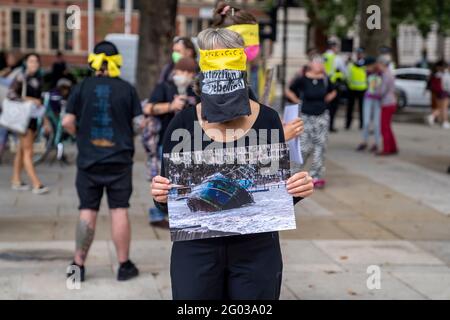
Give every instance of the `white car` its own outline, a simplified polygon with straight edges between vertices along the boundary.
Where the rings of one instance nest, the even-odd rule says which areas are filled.
[[[431,95],[429,90],[427,90],[427,82],[430,75],[430,70],[422,68],[400,68],[394,70],[395,82],[396,92],[397,90],[398,104],[399,108],[401,109],[407,106],[412,107],[429,107],[431,103]]]

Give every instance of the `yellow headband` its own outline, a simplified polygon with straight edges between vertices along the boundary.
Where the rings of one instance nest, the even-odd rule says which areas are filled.
[[[226,28],[227,29],[231,30],[240,34],[244,40],[245,46],[248,46],[259,45],[259,25],[257,24],[240,24],[236,25],[233,25]]]
[[[122,57],[120,54],[109,56],[103,53],[96,54],[92,53],[90,53],[88,57],[88,62],[92,68],[98,71],[102,66],[103,62],[107,62],[108,72],[109,76],[112,77],[116,77],[120,76],[120,68],[119,68],[122,64]]]
[[[227,70],[235,70],[246,71],[246,56],[243,48],[235,48],[233,49],[228,49],[206,50],[200,50],[200,59],[199,64],[201,71],[206,71]]]

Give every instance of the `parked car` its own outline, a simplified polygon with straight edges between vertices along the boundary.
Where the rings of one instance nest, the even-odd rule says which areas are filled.
[[[410,107],[429,108],[431,101],[430,92],[427,88],[427,82],[430,75],[430,70],[421,68],[400,68],[394,70],[395,82],[398,100],[399,109],[402,109],[407,106]]]

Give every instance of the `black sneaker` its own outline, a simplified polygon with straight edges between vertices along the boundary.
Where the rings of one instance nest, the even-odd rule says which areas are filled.
[[[367,146],[367,144],[363,143],[361,143],[361,145],[360,143],[356,149],[357,152],[366,150]]]
[[[79,268],[80,270],[80,282],[84,282],[85,280],[85,268],[84,266],[80,266],[78,265],[74,262],[72,262],[69,266],[71,270],[72,271],[67,272],[67,278],[68,278],[74,275],[76,271],[75,272],[75,268]]]
[[[120,281],[126,281],[135,277],[139,275],[139,271],[130,259],[127,262],[121,263],[118,271],[117,280]]]

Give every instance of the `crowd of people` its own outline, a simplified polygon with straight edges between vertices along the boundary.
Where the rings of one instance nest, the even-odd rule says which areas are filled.
[[[213,27],[198,33],[198,47],[188,38],[177,38],[173,41],[171,60],[162,70],[157,85],[151,89],[145,104],[141,102],[134,87],[120,78],[120,68],[125,62],[115,44],[107,41],[99,42],[87,59],[94,74],[75,85],[68,75],[64,57],[59,53],[53,65],[50,98],[47,106],[59,115],[65,110],[62,125],[68,133],[75,136],[78,148],[76,186],[79,203],[79,218],[76,234],[76,248],[68,277],[80,270],[81,282],[86,278],[85,262],[94,237],[100,203],[105,189],[112,220],[112,235],[119,263],[117,279],[123,281],[138,276],[139,270],[130,259],[131,229],[128,215],[129,201],[133,190],[132,173],[135,135],[139,133],[147,156],[147,175],[151,183],[151,193],[155,206],[149,209],[150,224],[168,229],[167,198],[171,185],[162,155],[175,149],[178,141],[171,141],[172,132],[180,128],[194,136],[197,129],[210,139],[199,144],[192,141],[189,151],[203,151],[213,142],[227,147],[240,141],[249,142],[245,137],[248,130],[276,132],[277,143],[299,137],[304,161],[311,157],[313,162],[308,170],[293,173],[286,183],[288,193],[292,195],[294,204],[311,195],[314,188],[322,188],[326,185],[324,160],[329,132],[338,132],[335,119],[344,90],[347,98],[345,129],[352,129],[355,103],[358,107],[361,142],[355,149],[359,152],[368,150],[379,156],[394,155],[399,150],[390,124],[397,105],[391,57],[384,49],[378,57],[366,56],[363,48],[359,48],[348,63],[340,57],[337,42],[330,41],[326,52],[320,54],[314,49],[310,50],[309,60],[284,93],[291,102],[299,105],[299,117],[288,123],[283,123],[275,110],[259,102],[260,90],[253,80],[261,74],[255,67],[260,51],[257,19],[247,11],[219,2],[214,12]],[[281,282],[282,263],[277,231],[270,233],[173,243],[171,260],[172,291],[174,299],[278,299]],[[13,56],[6,57],[0,75],[11,80],[6,97],[12,101],[29,101],[37,110],[43,103],[39,56],[31,52],[18,65]],[[46,118],[31,115],[25,132],[18,134],[19,146],[15,155],[11,185],[14,190],[31,190],[36,194],[49,193],[48,189],[37,176],[33,163],[33,143],[40,117],[45,131]],[[448,129],[448,95],[444,63],[437,63],[429,82],[435,110],[427,119],[430,124],[439,121]],[[204,84],[223,80],[242,84],[229,90],[227,86],[216,87]],[[5,143],[6,129],[2,129],[0,137],[0,154]],[[27,172],[31,187],[21,179],[22,168]],[[233,52],[231,56],[222,55],[224,50]],[[264,143],[268,144],[273,136],[269,134]]]
[[[366,56],[363,48],[358,48],[355,53],[355,59],[347,62],[339,55],[338,44],[334,41],[329,41],[327,50],[322,54],[313,49],[309,50],[309,62],[293,80],[285,93],[288,99],[292,102],[300,105],[302,119],[304,123],[304,133],[300,136],[302,157],[305,162],[312,156],[311,166],[309,170],[316,188],[323,188],[326,183],[324,177],[325,171],[324,158],[329,133],[336,133],[335,117],[344,94],[347,101],[347,108],[345,118],[345,129],[350,131],[353,121],[355,104],[358,103],[359,127],[362,132],[362,142],[355,150],[360,151],[368,150],[379,156],[393,155],[398,152],[397,144],[391,127],[392,117],[396,109],[396,97],[394,79],[391,70],[392,61],[387,53],[383,53],[377,58]],[[369,139],[372,132],[374,136],[373,144],[369,147]]]

